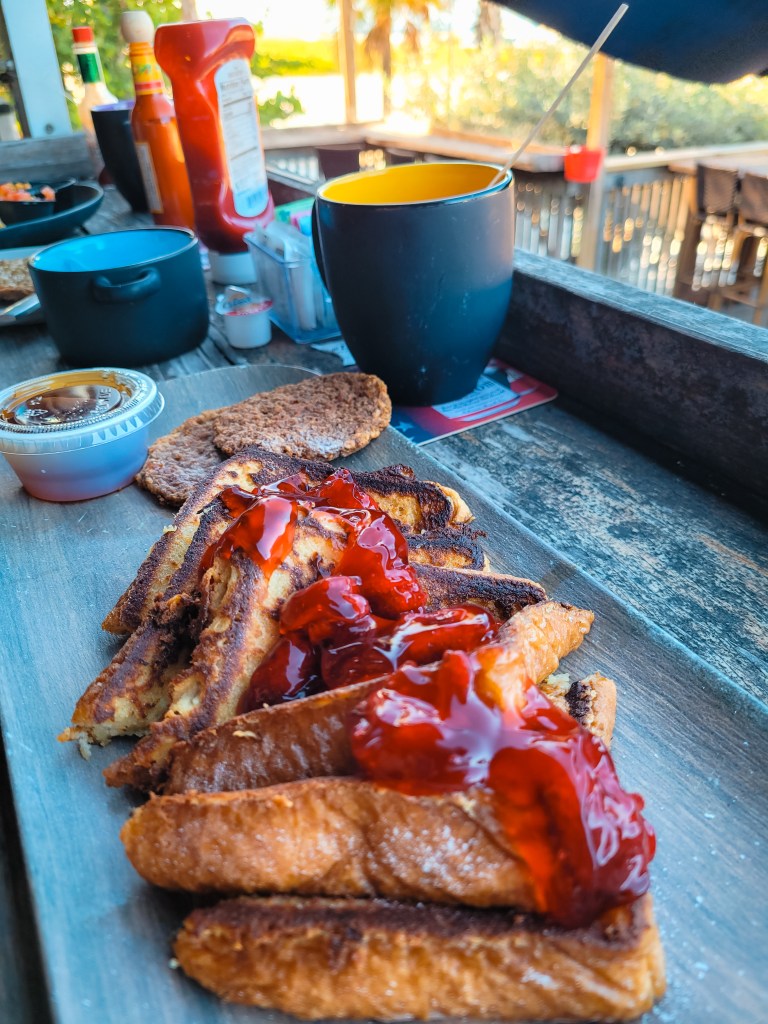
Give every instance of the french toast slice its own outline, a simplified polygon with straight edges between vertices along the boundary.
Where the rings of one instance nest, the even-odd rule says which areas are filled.
[[[539,919],[506,911],[403,904],[379,900],[346,900],[243,897],[194,911],[186,920],[175,941],[174,954],[183,970],[207,989],[230,1002],[273,1009],[305,1019],[353,1018],[383,1020],[467,1018],[515,1021],[629,1021],[648,1011],[665,990],[663,953],[649,895],[631,905],[608,912],[588,927],[568,930],[542,923]]]
[[[233,719],[240,699],[258,663],[277,638],[277,608],[288,595],[316,579],[321,565],[327,570],[342,553],[340,546],[325,548],[322,557],[318,550],[298,548],[293,554],[293,569],[283,566],[275,572],[280,582],[269,585],[269,599],[265,602],[255,598],[243,605],[242,586],[235,577],[227,588],[213,587],[203,615],[205,626],[193,651],[190,667],[181,671],[170,683],[170,694],[163,719],[150,723],[149,733],[133,750],[104,771],[109,786],[129,785],[141,789],[154,789],[162,784],[174,745],[210,727]],[[475,594],[478,602],[503,619],[547,596],[537,584],[513,577],[419,566],[415,569],[428,595],[432,586],[440,597],[429,604],[430,609],[468,600]],[[251,561],[244,557],[235,557],[221,570],[238,572],[231,567],[243,565],[247,580],[254,574]],[[253,636],[259,637],[258,647],[253,648]],[[591,613],[585,612],[588,622],[592,621]],[[233,613],[232,602],[240,602]],[[210,575],[215,579],[216,565]]]
[[[122,649],[88,687],[76,704],[70,727],[61,734],[61,740],[103,744],[120,735],[145,735],[151,723],[161,720],[173,702],[168,683],[185,665],[191,648],[185,631],[199,585],[201,561],[208,547],[218,539],[231,521],[217,495],[225,486],[238,485],[248,490],[302,471],[316,483],[333,471],[326,463],[315,463],[252,449],[227,461],[199,488],[148,554],[134,581],[105,620],[104,628],[114,632],[133,632]],[[466,526],[472,514],[456,492],[414,479],[409,467],[396,466],[373,472],[352,474],[356,483],[368,491],[406,532],[414,565],[423,566],[483,568],[487,561],[474,533]],[[529,581],[520,581],[520,586],[543,597],[545,592]],[[432,586],[439,586],[440,576],[436,576]]]
[[[251,446],[222,463],[193,493],[146,557],[133,581],[104,620],[103,629],[119,634],[130,633],[149,618],[157,599],[188,591],[190,579],[195,582],[202,550],[190,559],[188,552],[203,518],[224,523],[226,518],[222,506],[210,508],[218,494],[227,487],[237,486],[250,490],[301,472],[312,483],[318,483],[333,472],[333,466],[277,454]],[[452,489],[416,479],[410,467],[391,466],[377,471],[352,473],[353,478],[407,534],[436,533],[471,522],[472,515],[464,500]],[[463,529],[453,538],[456,544],[470,551],[460,562],[471,568],[479,568],[477,550],[468,543],[475,538]],[[449,535],[441,535],[443,548],[448,546]],[[194,546],[204,548],[199,537]]]
[[[217,511],[214,504],[203,517],[185,561],[177,571],[168,590],[179,592],[157,601],[148,621],[138,627],[77,701],[70,727],[61,734],[62,741],[79,741],[103,745],[120,736],[145,735],[151,723],[160,720],[166,713],[171,701],[170,682],[188,664],[192,646],[187,627],[194,612],[200,560],[208,545],[219,535]],[[469,535],[453,529],[420,535],[417,553],[413,563],[422,585],[431,597],[429,609],[470,601],[488,608],[499,618],[504,619],[523,606],[547,597],[539,584],[517,577],[444,567],[446,546],[450,543],[454,562],[462,562],[463,542]],[[457,534],[456,539],[443,538],[448,532]],[[434,558],[436,564],[418,559]]]
[[[187,741],[178,743],[171,752],[167,778],[162,788],[162,793],[219,792],[258,788],[315,777],[353,775],[357,769],[348,740],[346,723],[352,708],[382,684],[376,679],[314,695],[298,701],[263,708],[237,717],[222,725],[204,730]],[[609,747],[615,723],[616,686],[613,680],[597,673],[566,686],[541,683],[540,687],[554,704],[596,735]]]
[[[359,778],[314,778],[259,789],[217,793],[192,793],[154,797],[134,811],[120,832],[127,856],[138,873],[148,882],[165,889],[226,894],[272,893],[350,897],[384,896],[388,898],[462,904],[481,907],[501,906],[535,910],[533,879],[526,865],[510,847],[495,813],[492,794],[481,788],[416,797]]]
[[[200,628],[189,664],[171,680],[168,709],[162,719],[150,724],[148,735],[127,755],[108,768],[105,775],[110,784],[150,788],[162,772],[172,744],[204,728],[235,716],[241,695],[259,664],[278,638],[278,609],[287,597],[330,572],[345,551],[346,531],[332,516],[313,510],[297,522],[290,552],[272,571],[266,572],[241,550],[234,550],[228,559],[219,553],[201,580]]]
[[[248,712],[214,728],[206,729],[171,749],[164,792],[209,791],[253,788],[319,776],[346,775],[355,772],[346,726],[347,715],[358,702],[387,681],[385,676],[283,704]],[[591,612],[546,600],[518,610],[502,625],[498,641],[509,648],[504,658],[509,668],[523,672],[527,678],[541,684],[558,666],[560,659],[579,646],[593,621]],[[595,675],[574,690],[570,705],[566,693],[557,693],[557,686],[551,683],[547,695],[567,711],[578,710],[577,719],[590,724],[601,737],[610,739],[615,717],[615,683]],[[480,574],[471,574],[461,585],[467,584]]]

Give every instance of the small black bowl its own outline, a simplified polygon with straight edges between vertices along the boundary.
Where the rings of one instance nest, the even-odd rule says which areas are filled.
[[[51,185],[55,194],[54,199],[48,200],[38,198],[31,200],[0,200],[0,222],[6,225],[15,225],[35,221],[52,216],[57,210],[58,192],[74,184],[74,178]],[[34,195],[39,193],[46,183],[30,184],[29,191]]]
[[[206,338],[209,321],[208,303],[197,238],[190,230],[167,227],[152,227],[81,236],[62,241],[41,250],[29,262],[30,271],[51,337],[65,361],[73,366],[113,365],[140,366],[170,359],[191,350]]]

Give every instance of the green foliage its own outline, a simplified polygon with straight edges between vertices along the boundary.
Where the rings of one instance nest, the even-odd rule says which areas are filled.
[[[278,91],[275,95],[259,105],[259,112],[261,123],[267,125],[291,116],[293,114],[302,113],[303,109],[299,99],[292,89],[289,95],[285,95],[282,91]]]
[[[556,43],[518,47],[507,44],[487,45],[475,50],[454,49],[452,77],[446,75],[445,41],[431,48],[430,59],[423,63],[420,86],[411,92],[411,111],[431,118],[434,123],[454,130],[471,130],[521,138],[549,106],[586,51],[564,39]],[[727,85],[710,86],[686,82],[617,62],[614,77],[614,102],[611,126],[611,152],[623,153],[632,148],[639,150],[729,144],[768,138],[768,81],[750,77]],[[567,145],[585,142],[590,100],[591,76],[588,71],[576,84],[539,136],[542,142]]]
[[[726,85],[709,86],[681,81],[625,65],[619,67],[615,91],[615,115],[611,124],[612,148],[619,153],[631,147],[640,150],[721,144],[734,144],[768,138],[768,82],[751,77]]]
[[[335,40],[328,39],[315,41],[267,39],[258,31],[256,51],[251,64],[254,75],[261,78],[283,75],[297,76],[339,73],[338,51]]]
[[[65,81],[77,72],[72,46],[71,28],[80,25],[92,26],[102,61],[106,82],[111,91],[121,99],[133,96],[133,86],[126,46],[121,37],[119,28],[120,16],[125,10],[145,10],[156,25],[181,21],[181,0],[46,0],[56,51]],[[295,95],[279,92],[260,106],[260,117],[264,125],[302,111],[301,104]],[[282,71],[269,70],[269,64],[257,64],[253,70],[258,77],[289,72],[287,68]],[[290,73],[298,73],[291,67]],[[257,52],[256,63],[260,59]],[[73,122],[76,116],[73,109]]]
[[[111,91],[121,99],[133,96],[133,84],[125,45],[119,31],[120,16],[126,10],[145,10],[156,25],[181,20],[181,0],[46,0],[56,51],[64,76],[78,73],[73,53],[71,28],[81,25],[89,25],[93,30],[103,64],[106,82]]]

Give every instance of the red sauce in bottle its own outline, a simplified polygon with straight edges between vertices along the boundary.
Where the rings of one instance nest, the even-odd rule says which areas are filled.
[[[493,678],[493,645],[474,653],[448,652],[436,668],[404,667],[395,673],[384,688],[367,697],[355,710],[351,730],[352,751],[365,777],[409,794],[426,794],[482,787],[492,792],[495,811],[515,853],[525,862],[533,879],[537,910],[568,928],[587,924],[605,910],[637,899],[649,886],[648,865],[655,852],[655,835],[642,816],[643,799],[622,789],[606,746],[564,712],[555,707],[529,679]]]
[[[157,29],[155,48],[159,64],[171,79],[179,131],[191,187],[198,233],[205,245],[217,254],[247,253],[244,235],[258,223],[266,225],[273,219],[273,203],[269,193],[256,106],[251,79],[250,61],[255,47],[254,29],[245,19],[223,19],[166,24]]]

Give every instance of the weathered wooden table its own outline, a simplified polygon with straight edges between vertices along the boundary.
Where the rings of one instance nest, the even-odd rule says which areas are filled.
[[[766,356],[765,332],[741,325],[706,369],[689,349],[718,328],[713,314],[674,303],[646,309],[648,329],[641,329],[620,285],[531,257],[520,260],[511,318],[499,349],[504,358],[567,392],[555,402],[429,445],[429,454],[611,592],[621,602],[662,628],[671,644],[701,659],[729,687],[768,703],[768,529],[766,491],[744,483],[750,450],[756,476],[765,470]],[[0,779],[3,830],[0,839],[0,1020],[26,1024],[49,1019],[12,806],[5,773]],[[207,340],[191,354],[142,368],[161,382],[214,368],[253,363],[293,365],[328,373],[341,368],[335,357],[277,336],[268,347],[246,352],[229,347],[214,316]],[[0,386],[64,367],[44,327],[29,327],[0,334]],[[107,230],[139,223],[116,196],[111,196],[89,230]],[[666,357],[678,362],[695,396],[663,393],[664,374],[670,389],[680,388],[670,368],[661,365]],[[707,402],[728,400],[739,406],[720,419],[738,419],[738,430],[713,419]],[[19,566],[3,566],[3,572],[19,573]],[[664,356],[652,347],[663,342]]]

